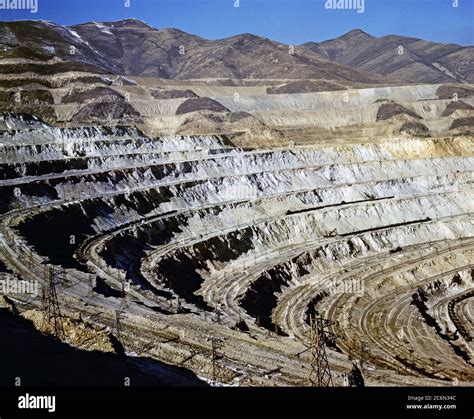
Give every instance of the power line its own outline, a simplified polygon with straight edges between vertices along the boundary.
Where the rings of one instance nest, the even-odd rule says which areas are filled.
[[[45,268],[46,286],[43,295],[43,330],[53,335],[58,339],[63,340],[65,339],[65,333],[63,325],[63,318],[61,313],[56,289],[56,285],[60,279],[61,273],[56,270],[54,266],[48,265]]]
[[[223,369],[221,363],[221,361],[224,357],[221,351],[224,344],[222,340],[215,337],[211,337],[211,348],[212,370],[212,383],[214,386],[223,381],[224,379]]]
[[[115,324],[116,336],[119,341],[120,341],[121,333],[121,326],[120,319],[121,311],[119,310],[115,310]]]
[[[326,348],[326,344],[334,341],[335,337],[332,333],[328,332],[327,328],[334,323],[317,315],[310,315],[309,349],[311,354],[310,369],[308,377],[308,382],[310,386],[325,387],[329,387],[333,386],[332,373],[327,359]]]

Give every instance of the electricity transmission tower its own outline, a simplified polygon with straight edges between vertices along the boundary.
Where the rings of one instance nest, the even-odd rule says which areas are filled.
[[[120,316],[121,313],[120,310],[116,310],[115,313],[115,327],[117,338],[120,342],[121,333],[121,329]]]
[[[317,315],[310,315],[309,349],[311,354],[310,369],[308,377],[308,382],[311,386],[324,387],[329,387],[333,386],[332,374],[328,363],[326,351],[326,344],[334,341],[335,337],[332,333],[328,332],[327,328],[334,323]]]
[[[212,336],[211,341],[212,372],[212,381],[213,385],[216,385],[224,379],[223,374],[222,367],[220,361],[223,357],[221,350],[223,346],[223,341],[217,338],[213,337]]]
[[[43,295],[43,330],[53,335],[58,339],[63,340],[65,339],[65,334],[63,326],[62,316],[60,311],[59,302],[57,295],[56,286],[61,275],[61,273],[56,270],[54,266],[46,266],[45,268],[46,286]]]

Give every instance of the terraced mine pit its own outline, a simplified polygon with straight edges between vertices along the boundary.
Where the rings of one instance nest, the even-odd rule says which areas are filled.
[[[338,338],[328,350],[336,384],[341,386],[354,358],[363,361],[366,384],[438,385],[447,381],[470,382],[473,378],[473,270],[474,220],[472,136],[418,139],[407,137],[369,143],[305,145],[262,149],[240,148],[224,135],[208,135],[149,138],[133,127],[53,128],[38,122],[23,128],[22,116],[3,115],[21,128],[4,132],[1,139],[3,156],[0,178],[2,236],[1,259],[6,268],[19,277],[44,284],[44,267],[50,264],[65,272],[65,279],[57,287],[63,315],[72,316],[79,312],[86,323],[113,326],[120,312],[121,339],[126,350],[191,369],[203,378],[212,375],[209,354],[212,338],[222,338],[227,372],[224,383],[259,385],[305,384],[309,359],[307,351],[308,313],[315,311],[335,322],[332,327]],[[40,297],[27,302],[40,308]]]
[[[220,385],[270,386],[307,385],[311,362],[310,325],[313,314],[328,320],[336,340],[325,343],[335,386],[346,386],[350,372],[358,368],[366,385],[415,386],[472,385],[474,378],[474,190],[473,122],[474,88],[467,63],[473,49],[415,41],[416,53],[384,59],[383,73],[366,73],[345,66],[360,40],[376,49],[379,43],[395,41],[355,31],[333,41],[298,46],[296,54],[289,55],[287,46],[248,34],[211,42],[176,30],[156,30],[140,21],[128,20],[106,24],[90,23],[68,27],[46,22],[3,23],[0,68],[0,275],[51,288],[49,279],[54,276],[61,315],[67,329],[63,340],[78,348],[113,352],[171,365],[186,384],[200,379]],[[0,298],[0,304],[33,321],[38,330],[49,332],[41,321],[47,297],[22,293]],[[428,63],[424,50],[460,55],[459,60],[438,56],[446,71]],[[424,55],[413,75],[397,61]],[[231,52],[216,61],[215,49]],[[399,37],[408,50],[414,39]],[[176,52],[182,44],[188,52],[184,58]],[[67,52],[75,44],[74,58]],[[378,51],[372,59],[380,65]]]

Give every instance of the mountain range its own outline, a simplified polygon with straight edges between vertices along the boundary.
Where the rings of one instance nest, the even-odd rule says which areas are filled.
[[[474,82],[474,47],[468,47],[452,44],[443,44],[426,41],[410,37],[391,35],[378,38],[359,30],[354,30],[338,38],[319,43],[311,42],[304,44],[303,47],[307,48],[334,62],[369,73],[419,83],[443,83],[447,82],[470,83]]]
[[[0,22],[0,57],[2,61],[1,73],[10,73],[9,64],[14,65],[17,73],[31,72],[49,74],[61,71],[88,71],[96,73],[157,77],[165,79],[285,79],[306,80],[310,79],[331,80],[345,84],[401,84],[405,82],[428,83],[472,83],[474,79],[474,48],[450,44],[440,44],[402,36],[374,37],[360,30],[354,30],[338,38],[322,42],[311,42],[294,47],[251,34],[243,34],[219,40],[209,40],[174,29],[156,29],[139,20],[129,19],[115,22],[91,22],[68,27],[45,21]],[[47,64],[42,68],[38,67],[38,62]]]

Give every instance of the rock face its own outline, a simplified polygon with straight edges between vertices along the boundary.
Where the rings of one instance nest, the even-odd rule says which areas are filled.
[[[82,106],[74,115],[71,120],[74,123],[101,123],[105,121],[119,120],[127,124],[136,124],[140,123],[140,115],[133,107],[122,98],[118,98],[111,102],[107,101],[98,103],[92,103]]]
[[[173,365],[185,366],[202,378],[216,377],[212,354],[218,341],[226,373],[217,379],[228,385],[306,385],[310,360],[307,345],[311,316],[317,313],[330,321],[337,340],[326,349],[336,385],[343,385],[346,374],[353,385],[444,385],[454,380],[465,385],[474,379],[473,321],[474,199],[473,115],[474,88],[469,81],[469,52],[404,40],[377,39],[359,30],[323,44],[300,46],[290,53],[287,46],[248,34],[212,41],[171,29],[158,30],[134,19],[117,22],[83,24],[68,28],[47,22],[0,23],[0,215],[0,275],[48,287],[48,275],[57,278],[57,295],[71,344],[78,346],[132,353]],[[14,293],[2,303],[39,322],[42,297]],[[174,377],[171,381],[195,383],[194,376],[148,363],[143,366]],[[381,47],[403,43],[407,55],[392,62]],[[405,66],[413,80],[441,80],[449,83],[399,83]],[[368,45],[364,58],[358,57],[360,43]],[[332,62],[343,59],[364,70]],[[432,49],[431,65],[422,48]],[[34,307],[26,314],[22,301]],[[450,63],[458,53],[463,61]]]
[[[378,110],[376,117],[377,121],[386,120],[398,115],[406,115],[412,117],[416,119],[421,119],[421,117],[414,112],[395,102],[391,101],[386,102],[382,103]]]
[[[338,38],[318,43],[310,42],[302,45],[310,50],[335,62],[371,73],[418,83],[474,83],[474,48],[451,44],[440,44],[409,37],[391,35],[378,38],[370,35],[360,30],[354,30]]]
[[[243,366],[253,385],[303,384],[307,374],[301,360],[287,355],[303,351],[308,328],[308,313],[317,312],[336,322],[337,346],[327,350],[332,368],[339,373],[350,373],[353,362],[340,356],[343,352],[371,367],[364,371],[364,382],[371,384],[433,385],[456,379],[462,382],[472,380],[472,306],[473,210],[472,184],[474,168],[472,135],[447,139],[403,137],[370,143],[291,146],[274,149],[244,149],[234,146],[227,136],[180,136],[149,138],[133,127],[53,128],[35,119],[9,113],[2,117],[11,127],[0,136],[3,155],[0,177],[0,221],[4,240],[0,249],[1,269],[26,280],[44,282],[44,264],[54,265],[66,280],[57,287],[63,313],[81,313],[82,321],[110,325],[115,321],[116,306],[121,306],[122,345],[138,354],[142,350],[164,362],[176,365],[185,356],[187,367],[207,377],[211,374],[207,334],[225,339],[226,363],[230,375],[220,378],[227,383],[239,377],[231,372]],[[282,367],[280,373],[263,380],[259,371]],[[150,351],[149,343],[160,339],[160,351]],[[342,375],[336,376],[336,383],[342,386]]]
[[[0,110],[35,115],[47,122],[66,126],[83,124],[136,125],[151,135],[166,134],[188,134],[237,133],[243,145],[252,142],[277,144],[283,137],[290,141],[306,141],[308,133],[296,132],[300,128],[312,130],[311,139],[318,138],[365,136],[368,132],[373,137],[403,132],[437,135],[469,132],[472,107],[473,87],[465,83],[470,78],[440,78],[451,83],[436,85],[438,90],[426,85],[413,85],[412,89],[402,86],[399,76],[382,77],[368,71],[379,71],[371,67],[361,73],[362,62],[371,61],[370,56],[349,62],[352,67],[332,62],[349,50],[357,53],[357,45],[367,45],[367,54],[377,54],[370,45],[374,38],[360,31],[354,31],[339,39],[315,45],[306,45],[289,50],[288,46],[249,34],[240,35],[220,40],[208,40],[173,29],[155,29],[140,21],[131,19],[123,21],[100,23],[94,22],[68,27],[42,21],[0,22]],[[391,57],[384,57],[384,64],[392,65]],[[412,119],[421,119],[414,128]],[[438,51],[452,51],[449,46]],[[394,65],[400,67],[396,57]]]
[[[180,105],[179,106],[176,111],[176,115],[182,115],[188,113],[200,111],[204,110],[208,111],[217,112],[225,112],[229,110],[219,103],[211,99],[207,98],[193,98],[187,100]]]

